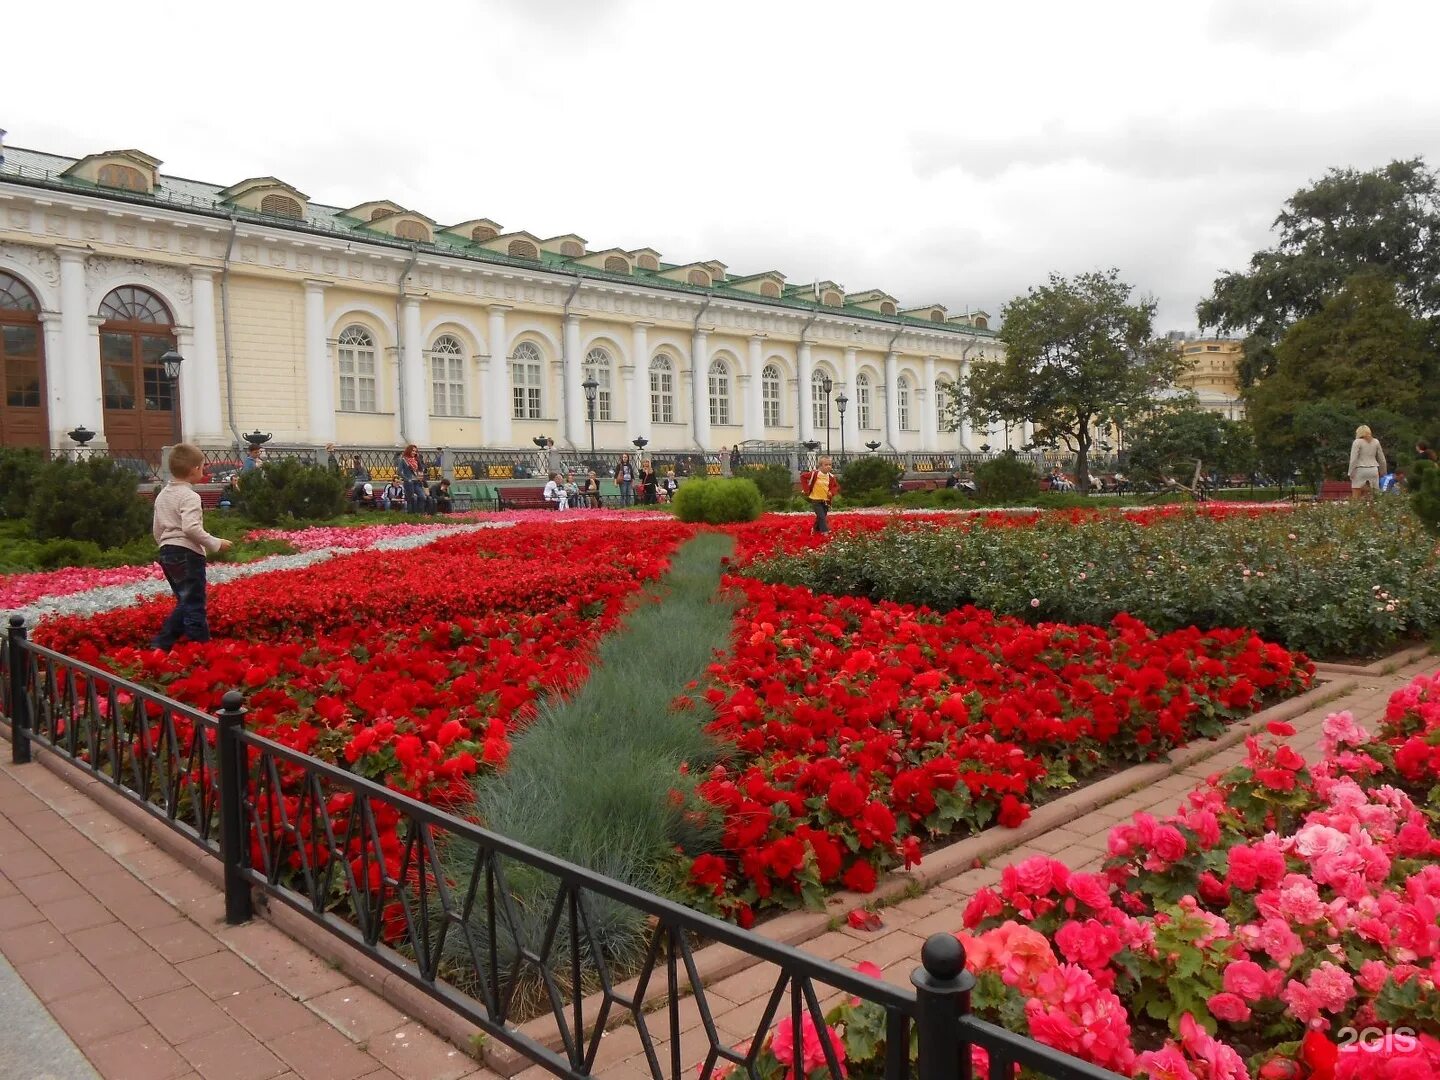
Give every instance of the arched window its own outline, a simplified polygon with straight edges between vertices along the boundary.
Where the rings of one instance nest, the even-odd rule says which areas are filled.
[[[465,351],[460,341],[452,335],[444,334],[435,339],[428,354],[432,389],[432,416],[465,416]]]
[[[880,313],[884,316],[889,316],[894,317],[897,313],[897,307],[893,302],[887,301],[882,301],[880,305]]]
[[[560,252],[563,256],[571,258],[577,258],[583,256],[584,250],[580,244],[574,241],[564,241],[561,245]]]
[[[0,403],[0,446],[45,446],[48,438],[43,387],[44,354],[38,302],[32,291],[16,277],[0,270],[0,379],[3,383],[4,396]]]
[[[708,379],[710,423],[715,426],[725,426],[731,424],[730,393],[730,373],[728,365],[722,359],[714,359],[709,366]]]
[[[764,426],[768,428],[778,428],[782,426],[782,409],[781,386],[782,380],[780,370],[774,364],[767,364],[762,371],[762,397]]]
[[[945,320],[945,313],[938,309],[933,309],[930,316],[930,321],[937,323],[943,323]]]
[[[595,417],[596,421],[611,421],[613,417],[612,382],[612,359],[607,350],[598,346],[589,350],[584,363],[584,374],[586,379],[592,379],[598,384],[596,392]]]
[[[900,375],[896,384],[898,424],[899,430],[905,431],[911,429],[910,421],[911,389],[908,377]]]
[[[661,354],[654,357],[650,363],[649,368],[651,407],[651,418],[653,423],[673,423],[675,419],[674,410],[674,365],[667,355]]]
[[[712,283],[709,274],[702,270],[695,269],[689,271],[687,275],[688,282],[693,285],[707,287]]]
[[[826,430],[829,426],[828,403],[824,388],[827,375],[825,371],[817,369],[812,375],[811,382],[812,430]]]
[[[260,209],[264,213],[290,218],[299,219],[303,217],[301,204],[296,200],[288,196],[279,194],[265,195],[262,200]]]
[[[856,376],[856,399],[855,406],[858,427],[863,430],[873,430],[872,415],[872,384],[868,374],[861,373]]]
[[[833,306],[837,307],[843,305],[843,297],[837,292],[828,290],[822,294],[822,304],[826,306]]]
[[[988,319],[981,317],[976,317],[974,320],[974,324],[977,328],[986,329],[988,328]]]
[[[772,281],[763,281],[760,286],[760,295],[767,298],[780,298],[781,292],[779,285]]]
[[[377,384],[377,351],[374,338],[365,327],[352,324],[343,329],[337,341],[337,351],[340,392],[340,412],[378,412]]]
[[[472,229],[471,236],[472,241],[477,242],[484,242],[495,238],[498,234],[497,230],[488,226],[477,226]]]
[[[376,221],[388,215],[393,211],[386,207],[380,207],[372,210],[370,217],[370,221]]]
[[[167,376],[160,358],[175,345],[172,316],[166,304],[150,290],[134,286],[122,286],[105,295],[97,312],[105,320],[100,328],[101,368],[105,431],[113,455],[152,459],[162,446],[175,440],[175,386]]]
[[[623,258],[619,256],[608,256],[604,262],[604,269],[608,272],[627,274],[630,272],[630,267],[628,262]]]
[[[542,381],[543,365],[541,352],[537,346],[529,342],[521,342],[515,346],[511,360],[513,407],[512,418],[522,420],[537,420],[542,418]]]
[[[118,164],[108,164],[101,167],[98,173],[98,183],[104,186],[140,192],[146,192],[150,189],[144,173],[134,167]]]
[[[937,380],[934,389],[936,408],[936,431],[949,431],[946,412],[947,400],[947,389],[952,385],[943,380]]]
[[[658,271],[659,265],[657,258],[649,254],[638,256],[638,264],[640,268],[651,271]]]
[[[428,229],[421,223],[414,221],[407,220],[399,223],[396,227],[395,235],[399,238],[419,242],[429,243],[431,238]]]
[[[513,257],[530,260],[536,260],[539,256],[537,248],[530,242],[518,239],[511,242],[508,247],[508,254]]]

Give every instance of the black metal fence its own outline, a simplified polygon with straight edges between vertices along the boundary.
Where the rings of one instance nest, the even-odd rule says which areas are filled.
[[[768,1034],[777,1023],[826,1031],[826,1007],[850,997],[884,1013],[886,1080],[971,1078],[972,1045],[990,1052],[990,1080],[1013,1076],[1016,1063],[1058,1080],[1116,1080],[1115,1075],[970,1016],[970,977],[957,939],[940,933],[926,943],[910,989],[882,982],[506,839],[461,818],[246,730],[242,694],[231,690],[216,718],[28,640],[23,620],[15,616],[1,657],[0,702],[9,721],[14,762],[24,764],[35,746],[71,761],[223,863],[227,922],[251,919],[253,890],[282,903],[466,1019],[489,1036],[560,1077],[588,1077],[602,1070],[602,1039],[608,1028],[627,1020],[637,1033],[642,1069],[658,1080],[736,1070],[753,1078]],[[732,1005],[703,983],[698,952],[707,943],[723,943],[761,965],[767,990],[762,1011],[741,1023]],[[627,957],[615,955],[613,927],[636,925],[643,947]],[[840,1076],[839,1046],[820,1038],[830,1076]]]

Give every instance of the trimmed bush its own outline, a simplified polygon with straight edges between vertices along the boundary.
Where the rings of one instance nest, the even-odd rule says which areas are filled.
[[[345,510],[348,482],[327,468],[304,464],[295,459],[284,459],[243,474],[239,484],[237,509],[259,524],[273,526],[283,521],[324,520],[338,516]]]
[[[1008,451],[1003,454],[977,466],[975,470],[975,478],[981,501],[995,504],[1032,502],[1039,495],[1039,481],[1034,469],[1028,462],[1021,461],[1013,451]]]
[[[1411,489],[1411,502],[1416,513],[1432,533],[1440,534],[1440,466],[1428,461],[1420,460],[1415,463],[1408,481]]]
[[[718,524],[752,521],[759,517],[764,507],[760,491],[754,482],[747,478],[731,479],[709,479],[688,481],[677,490],[673,502],[676,514],[682,521]]]
[[[882,458],[876,457],[861,457],[850,462],[844,469],[840,476],[841,489],[847,499],[856,505],[878,505],[892,497],[903,473],[900,467]]]
[[[20,519],[26,516],[37,478],[46,461],[38,450],[30,448],[0,448],[0,518],[11,519]]]
[[[97,456],[78,461],[58,460],[46,463],[36,476],[27,515],[34,539],[88,541],[100,548],[122,547],[145,536],[149,531],[152,518],[152,505],[137,493],[136,473],[106,458]]]
[[[779,504],[788,502],[795,492],[795,481],[788,467],[779,465],[767,465],[762,468],[748,469],[744,471],[744,478],[754,482],[767,504]]]

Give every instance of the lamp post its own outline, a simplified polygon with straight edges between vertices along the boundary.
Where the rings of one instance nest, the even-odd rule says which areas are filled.
[[[180,419],[178,395],[178,384],[184,357],[172,347],[159,358],[171,388],[170,407],[172,414],[172,428],[175,445],[181,441]]]
[[[838,410],[840,421],[841,459],[842,467],[846,462],[845,437],[844,419],[849,399],[842,391],[836,398],[835,402]]]
[[[825,445],[827,457],[831,455],[830,414],[830,398],[833,388],[833,382],[828,374],[822,375],[821,387],[825,400],[824,410],[826,435]]]
[[[599,385],[592,373],[582,384],[586,398],[590,433],[591,453],[590,468],[596,468],[595,427],[595,415],[597,395]]]

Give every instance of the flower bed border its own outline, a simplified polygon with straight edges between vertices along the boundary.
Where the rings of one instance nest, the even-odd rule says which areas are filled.
[[[1368,676],[1387,676],[1414,662],[1431,654],[1433,648],[1428,644],[1417,644],[1363,666],[1339,663],[1315,663],[1317,674],[1338,674]]]
[[[1233,746],[1271,721],[1288,719],[1339,698],[1359,685],[1359,675],[1394,670],[1431,651],[1418,645],[1376,662],[1370,669],[1331,670],[1335,665],[1317,665],[1321,681],[1309,691],[1271,706],[1231,726],[1215,739],[1194,742],[1172,752],[1165,761],[1136,765],[1082,787],[1036,809],[1017,829],[988,829],[931,852],[917,868],[888,872],[871,894],[832,893],[826,907],[841,909],[898,900],[918,885],[928,890],[971,869],[976,859],[988,861],[1136,791],[1151,786]],[[269,905],[261,899],[256,912],[283,933],[469,1055],[474,1055],[476,1029],[452,1012],[283,905]],[[44,754],[35,760],[149,841],[222,888],[222,865],[110,789],[108,785],[54,755]],[[753,932],[787,945],[802,946],[832,929],[833,914],[826,912],[793,911],[763,923]],[[702,983],[707,986],[756,966],[757,960],[728,946],[713,943],[696,952],[694,958]],[[479,1056],[484,1065],[509,1078],[532,1066],[534,1062],[500,1045],[487,1041]],[[534,1022],[520,1027],[529,1037],[559,1045],[553,1030]],[[647,1008],[664,1003],[667,989],[660,983],[643,998]],[[607,1028],[626,1027],[627,1013],[613,1010]],[[634,992],[633,981],[616,987],[622,995]],[[599,994],[586,1000],[587,1010],[599,1007]]]

